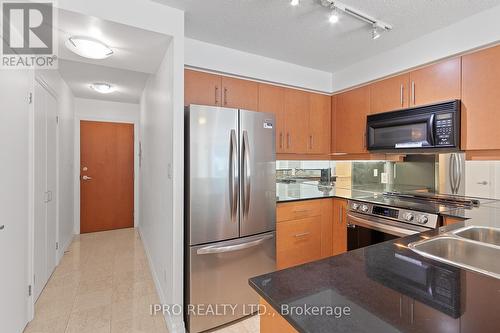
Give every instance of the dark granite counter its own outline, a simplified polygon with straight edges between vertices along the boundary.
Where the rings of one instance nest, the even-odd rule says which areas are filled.
[[[500,203],[496,201],[487,201],[478,208],[443,212],[443,215],[460,216],[469,220],[449,226],[419,234],[382,243],[318,261],[253,278],[248,283],[299,332],[464,332],[500,332],[500,280],[471,271],[424,258],[407,248],[408,243],[466,226],[479,225],[500,228]]]

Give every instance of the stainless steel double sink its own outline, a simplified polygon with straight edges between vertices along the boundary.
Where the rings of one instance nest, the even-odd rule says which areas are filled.
[[[425,257],[459,267],[482,273],[496,278],[500,279],[500,229],[496,228],[480,226],[469,226],[427,239],[411,243],[407,246],[413,251]]]

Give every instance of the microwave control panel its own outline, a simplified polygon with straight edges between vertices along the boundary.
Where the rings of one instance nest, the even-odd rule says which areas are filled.
[[[454,130],[454,118],[452,113],[444,113],[442,114],[437,114],[435,120],[435,131],[436,145],[441,146],[454,145],[454,139],[455,135]]]

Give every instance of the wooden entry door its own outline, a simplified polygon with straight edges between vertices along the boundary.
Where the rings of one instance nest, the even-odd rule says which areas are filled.
[[[85,233],[133,227],[134,223],[134,125],[130,124],[92,121],[80,121],[80,128],[80,214],[80,233]]]

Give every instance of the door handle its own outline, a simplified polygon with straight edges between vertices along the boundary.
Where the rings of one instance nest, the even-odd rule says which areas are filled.
[[[242,186],[243,190],[243,195],[242,199],[243,203],[242,207],[243,209],[243,221],[248,217],[250,202],[251,180],[250,156],[250,149],[249,144],[248,133],[245,129],[243,132],[243,137],[242,170],[241,176],[243,180]]]
[[[274,238],[274,234],[270,234],[262,237],[258,239],[243,243],[236,244],[232,245],[220,246],[209,246],[198,249],[196,252],[198,255],[211,254],[216,254],[221,253],[232,252],[246,249],[257,246],[261,244],[266,240]]]
[[[0,231],[4,230],[5,229],[5,225],[0,225]]]
[[[87,180],[92,180],[93,178],[86,175],[84,175],[83,177],[82,175],[82,180],[89,181]]]
[[[236,149],[237,149],[236,135],[236,131],[232,128],[230,136],[230,148],[229,171],[229,188],[231,215],[231,221],[235,223],[237,222],[238,195],[238,169],[236,165],[237,155]]]
[[[486,181],[480,181],[482,182],[477,182],[478,185],[486,185],[489,183]]]

